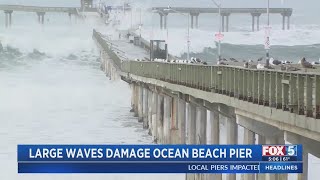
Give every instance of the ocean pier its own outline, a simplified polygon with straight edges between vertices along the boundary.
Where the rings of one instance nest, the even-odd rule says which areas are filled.
[[[103,69],[110,79],[121,79],[130,84],[132,95],[131,101],[133,114],[143,123],[143,127],[148,129],[156,143],[189,144],[220,144],[220,138],[221,130],[219,124],[226,124],[227,144],[284,144],[288,142],[295,144],[304,144],[304,173],[298,175],[298,179],[308,180],[308,152],[319,158],[320,138],[320,76],[318,72],[287,71],[263,69],[263,70],[245,68],[237,66],[209,65],[184,64],[149,61],[135,61],[131,59],[125,59],[118,57],[116,51],[106,43],[101,34],[94,30],[93,38],[97,43],[101,52],[102,67],[108,67]],[[187,174],[187,179],[193,180],[222,179],[222,175]],[[258,179],[274,180],[279,179],[287,179],[287,174],[260,174]],[[238,142],[238,127],[244,127],[243,142]],[[247,180],[256,179],[254,174],[246,174],[241,177]],[[236,175],[227,175],[227,180],[236,180]]]
[[[24,12],[33,12],[37,14],[39,24],[44,24],[44,18],[46,13],[66,13],[71,18],[72,14],[76,17],[80,16],[80,12],[97,12],[97,8],[93,7],[93,5],[92,0],[81,0],[81,7],[54,7],[34,6],[13,5],[0,5],[0,11],[4,11],[5,15],[5,26],[9,28],[12,24],[12,16],[13,12],[17,11]]]
[[[219,14],[219,8],[211,8],[177,7],[171,7],[171,10],[166,7],[153,7],[152,12],[159,14],[160,18],[160,29],[166,29],[167,27],[168,15],[171,13],[181,13],[190,14],[190,19],[191,23],[190,25],[191,29],[199,27],[198,19],[200,14]],[[229,18],[231,14],[247,14],[251,15],[252,19],[252,31],[258,30],[259,32],[260,26],[260,16],[267,13],[267,8],[221,8],[221,12],[222,28],[222,32],[226,31],[227,33],[229,30]],[[270,8],[269,14],[278,14],[282,16],[282,30],[290,29],[290,18],[293,12],[293,8]]]

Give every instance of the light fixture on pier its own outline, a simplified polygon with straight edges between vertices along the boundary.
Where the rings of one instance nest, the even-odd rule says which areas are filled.
[[[223,35],[224,34],[221,34],[222,27],[220,26],[222,26],[221,22],[222,24],[221,19],[221,7],[222,3],[219,4],[214,0],[211,1],[218,7],[219,11],[219,33],[215,35],[219,38],[217,38],[218,42],[218,61],[222,60],[221,59],[221,42]]]
[[[266,57],[266,61],[265,65],[267,68],[271,65],[269,65],[269,61],[270,55],[269,57],[270,41],[270,29],[271,31],[270,22],[270,15],[269,15],[270,13],[269,12],[270,0],[268,0],[267,5],[267,26],[265,30],[265,43]]]

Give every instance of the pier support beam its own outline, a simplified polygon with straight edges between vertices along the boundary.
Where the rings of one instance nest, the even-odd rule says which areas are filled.
[[[7,28],[11,26],[12,24],[12,16],[13,10],[6,10],[4,11],[5,15],[5,27]]]
[[[257,16],[257,31],[261,30],[260,29],[260,16],[261,15]]]
[[[196,144],[207,144],[206,134],[207,120],[207,113],[205,108],[203,107],[198,106],[196,109]]]
[[[163,29],[163,14],[161,13],[159,13],[160,17],[160,29]]]
[[[266,137],[265,136],[266,140],[266,144],[276,144],[280,145],[285,144],[283,131],[282,133],[274,136]],[[288,178],[288,174],[266,174],[266,180],[287,180]]]
[[[190,19],[191,23],[190,26],[191,24],[191,29],[195,28],[194,27],[194,18],[192,17],[194,17],[192,13],[190,15],[191,21]]]
[[[187,144],[196,144],[197,141],[196,140],[196,106],[190,102],[187,105],[187,139]],[[194,180],[199,176],[197,174],[187,174],[187,180]]]
[[[309,153],[319,158],[320,158],[320,150],[319,152],[320,146],[320,142],[304,137],[290,132],[285,131],[285,135],[284,136],[286,141],[287,141],[293,144],[302,144],[303,146],[303,174],[299,174],[298,176],[298,180],[307,180],[308,178],[308,153]]]
[[[168,144],[170,143],[171,126],[172,108],[172,98],[168,96],[164,96],[164,119],[163,123],[164,131],[164,139],[163,143]]]
[[[199,21],[198,23],[199,18],[199,14],[198,14],[194,17],[196,17],[196,26],[195,24],[197,30],[199,27]]]
[[[134,116],[137,117],[138,117],[138,113],[139,109],[138,110],[139,104],[139,85],[135,83],[133,83],[133,108]]]
[[[308,151],[305,147],[303,150],[303,172],[302,174],[298,174],[298,176],[297,180],[308,180]]]
[[[284,15],[282,15],[282,30],[285,30],[285,20],[286,16]]]
[[[223,13],[221,14],[222,22],[222,32],[228,32],[229,30],[229,19],[230,13]]]
[[[149,90],[145,88],[143,88],[143,114],[142,118],[143,126],[144,129],[147,129],[149,125],[148,124],[148,117],[149,109],[148,104],[149,106],[148,102],[149,98],[148,97],[148,92]]]
[[[131,93],[131,108],[130,112],[135,112],[135,85],[133,82],[131,85],[130,83]]]
[[[148,119],[147,117],[148,127],[149,133],[147,134],[152,135],[152,130],[153,126],[152,121],[152,114],[153,98],[153,92],[150,90],[148,90],[148,105],[147,107],[148,111],[147,109],[148,113]]]
[[[144,100],[143,95],[143,91],[144,87],[140,85],[138,87],[138,122],[143,122],[143,98]]]
[[[222,30],[220,31],[225,32],[225,24],[224,26],[225,22],[224,23],[225,19],[223,15],[220,17],[221,19],[222,26],[221,24],[222,28]]]
[[[252,138],[252,134],[250,135],[249,131],[259,134],[258,140],[258,144],[284,144],[284,135],[283,131],[282,131],[277,128],[264,123],[260,122],[254,120],[238,114],[236,116],[237,124],[245,128],[245,136],[249,136],[249,134]],[[278,180],[287,179],[287,174],[260,174],[255,176],[259,177],[258,178],[258,180]],[[237,114],[237,109],[236,112]]]
[[[191,25],[191,29],[198,28],[198,21],[199,13],[190,13],[191,22],[190,27]],[[195,20],[194,22],[194,18],[195,16]]]
[[[210,139],[211,141],[207,143],[209,144],[213,144],[218,145],[220,144],[220,117],[218,112],[214,112],[210,110],[210,129],[209,127],[210,133]],[[222,174],[208,174],[207,177],[208,180],[222,180]]]
[[[257,121],[253,119],[237,114],[236,116],[236,118],[237,124],[243,127],[264,137],[268,137],[279,136],[284,133],[283,132],[277,128],[267,124],[260,122]],[[237,109],[236,112],[237,113]]]
[[[252,15],[252,32],[256,31],[255,30],[255,16]]]
[[[186,144],[186,102],[184,100],[180,99],[178,99],[178,106],[177,110],[178,114],[178,122],[179,126],[178,127],[180,134],[180,143],[182,144]]]
[[[160,17],[160,29],[167,29],[168,17],[168,13],[164,12],[161,12],[159,13]]]
[[[245,128],[244,129],[244,140],[243,144],[245,144],[250,145],[255,144],[255,133]],[[244,174],[242,175],[243,179],[244,180],[254,180],[255,178],[255,174]]]
[[[237,124],[236,124],[234,119],[228,118],[227,119],[227,124],[226,122],[227,128],[227,144],[237,144],[238,136],[238,128]],[[227,176],[227,180],[236,180],[236,175],[234,174],[228,174]]]
[[[167,29],[167,24],[168,18],[168,14],[165,14],[164,17],[164,29]]]
[[[290,20],[291,14],[289,14],[285,12],[286,13],[281,13],[282,17],[282,30],[286,30],[286,17],[287,19],[287,30],[291,29],[290,28]]]
[[[226,122],[227,142],[227,144],[231,144],[230,145],[234,144],[238,144],[238,125],[236,122],[235,113],[235,109],[231,107],[229,107],[225,105],[220,104],[219,107],[219,111],[220,111],[225,114],[230,115],[230,117],[226,117],[227,121]],[[227,176],[227,180],[236,180],[236,175],[234,174],[228,174]]]
[[[227,15],[226,18],[226,32],[230,31],[229,30],[229,15]]]
[[[207,137],[206,139],[207,133],[206,129],[207,125],[207,111],[204,107],[200,106],[197,106],[196,109],[196,144],[207,144]],[[196,174],[195,177],[196,180],[204,180],[206,176],[205,174]]]
[[[72,22],[72,13],[69,12],[68,14],[70,23]]]
[[[188,113],[187,118],[187,144],[196,144],[196,108],[192,103],[188,103],[188,107],[187,105],[188,110],[187,113]]]
[[[252,32],[256,31],[255,30],[255,19],[257,19],[257,28],[256,28],[258,32],[260,29],[260,24],[259,26],[261,13],[251,13],[252,19]]]
[[[163,129],[164,113],[164,97],[162,95],[158,94],[157,107],[157,138],[155,142],[159,143],[163,143]]]
[[[38,21],[40,24],[44,24],[44,18],[45,12],[37,12],[38,20]]]
[[[157,125],[158,121],[157,123],[158,118],[157,114],[158,106],[159,105],[158,102],[158,94],[155,92],[153,92],[152,95],[152,105],[151,103],[152,111],[152,134],[154,142],[156,142],[157,136]]]
[[[261,135],[258,135],[257,144],[266,144],[266,140],[265,136]],[[266,180],[266,174],[256,174],[256,180]]]
[[[172,97],[171,98],[171,111],[170,128],[170,144],[179,144],[181,143],[180,132],[180,127],[179,114],[180,116],[179,109],[179,98],[176,96]]]

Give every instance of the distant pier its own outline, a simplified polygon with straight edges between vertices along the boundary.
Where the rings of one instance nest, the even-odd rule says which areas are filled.
[[[92,0],[81,0],[81,7],[54,7],[34,6],[13,5],[0,5],[0,11],[4,11],[5,15],[5,26],[9,28],[12,24],[12,15],[14,11],[29,12],[33,12],[37,14],[39,24],[44,24],[44,17],[46,13],[67,13],[71,19],[72,14],[73,15],[78,16],[80,11],[81,12],[97,12],[97,8],[94,7],[93,4]]]
[[[179,13],[177,12],[183,13],[190,14],[191,22],[190,24],[191,28],[198,28],[199,24],[198,23],[198,19],[200,14],[208,13],[212,13],[219,14],[219,8],[200,8],[178,7],[172,7],[173,10],[168,9],[168,7],[153,7],[152,10],[155,13],[159,13],[160,17],[160,29],[166,29],[167,25],[168,15],[171,13]],[[221,8],[222,28],[222,32],[229,32],[229,18],[231,14],[250,14],[252,17],[252,31],[259,30],[260,28],[260,16],[267,13],[267,8]],[[282,30],[290,29],[290,18],[293,12],[293,8],[270,8],[269,13],[274,14],[280,14],[282,17]],[[195,22],[194,20],[195,17]]]

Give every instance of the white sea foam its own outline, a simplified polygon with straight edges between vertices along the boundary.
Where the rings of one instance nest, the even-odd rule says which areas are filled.
[[[131,179],[184,179],[184,175],[128,175],[124,174],[98,175],[79,174],[69,175],[55,175],[51,174],[33,175],[17,175],[17,169],[16,150],[17,144],[97,144],[138,144],[152,143],[152,139],[137,120],[130,112],[130,90],[128,85],[122,81],[114,82],[108,80],[99,68],[98,53],[92,38],[92,28],[95,27],[104,32],[108,31],[96,14],[87,16],[87,20],[70,23],[67,14],[46,16],[46,23],[42,28],[36,21],[36,15],[32,13],[16,13],[14,23],[11,29],[0,28],[1,41],[5,46],[9,45],[21,51],[24,64],[17,66],[14,63],[17,59],[8,59],[6,64],[13,63],[11,67],[5,66],[0,69],[0,115],[1,119],[0,132],[0,179],[53,179],[111,179],[116,180]],[[27,56],[34,48],[44,53],[50,58],[34,59]],[[70,59],[66,58],[71,54],[76,56]]]
[[[320,34],[320,26],[316,25],[307,25],[307,26],[296,28],[292,28],[292,30],[284,31],[276,29],[272,32],[270,41],[271,45],[281,45],[286,46],[319,44]],[[265,36],[263,30],[257,32],[224,32],[224,39],[222,43],[236,44],[241,45],[264,45]],[[215,33],[217,32],[212,32],[204,30],[198,29],[190,30],[190,52],[202,52],[204,48],[209,47],[216,48]],[[168,31],[168,35],[169,53],[179,56],[187,51],[187,29],[177,28],[169,28]],[[167,40],[167,31],[163,30],[148,28],[142,29],[142,35],[146,40],[155,39],[160,39]],[[139,34],[139,31],[135,32]]]

